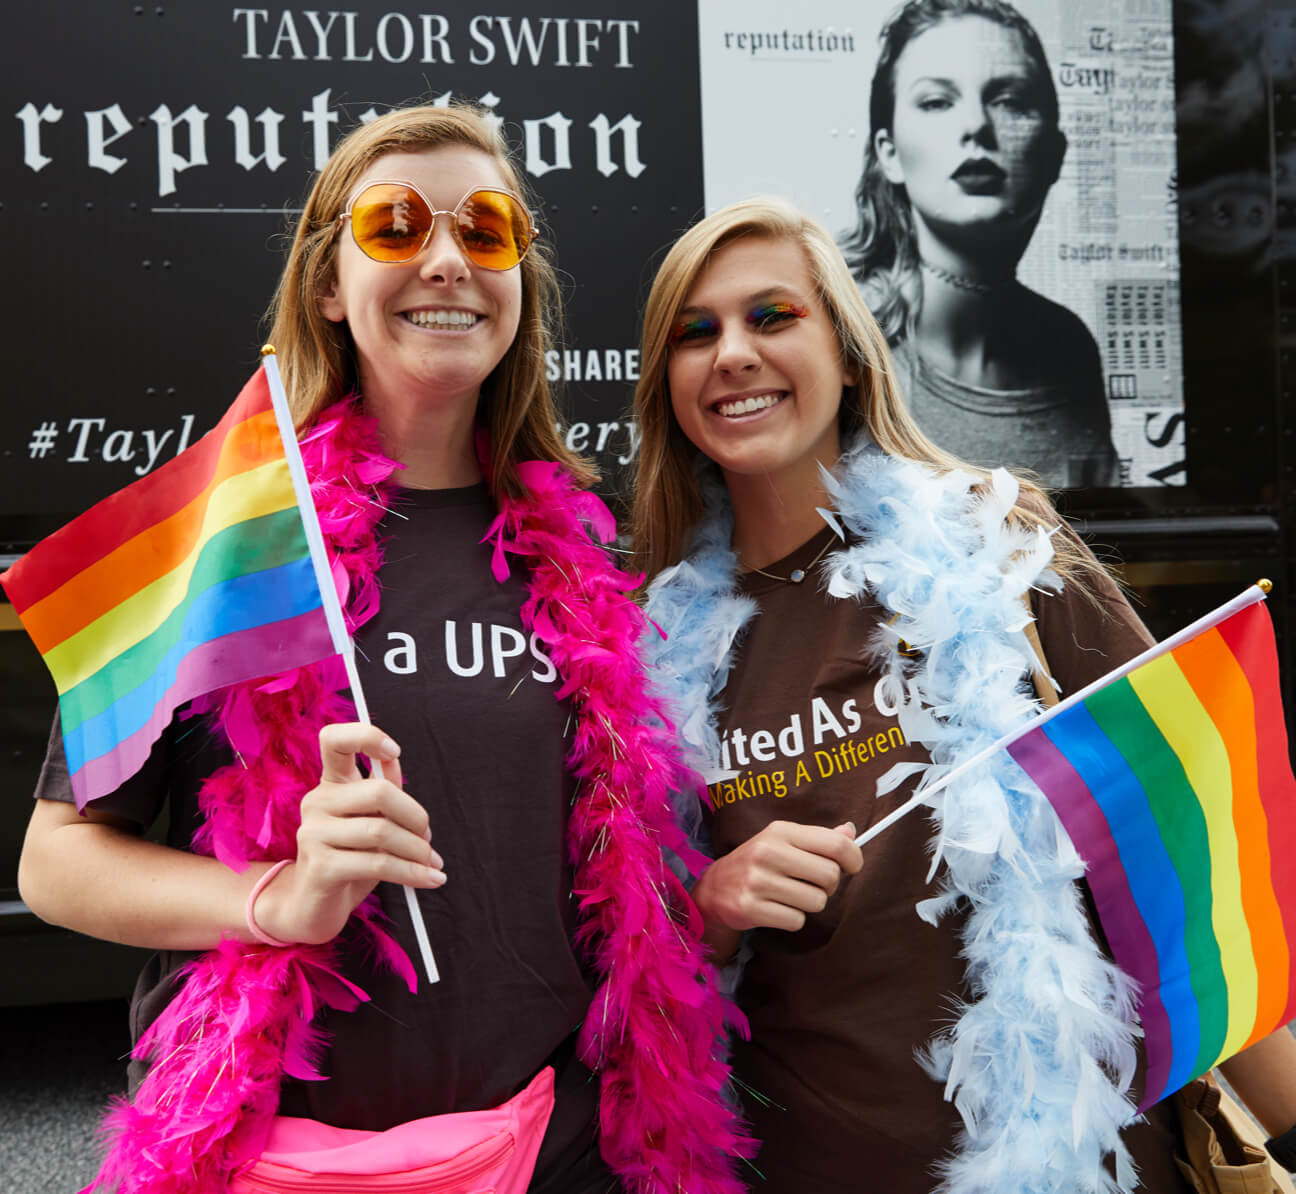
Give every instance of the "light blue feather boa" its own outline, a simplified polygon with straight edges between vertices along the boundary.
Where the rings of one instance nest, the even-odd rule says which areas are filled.
[[[1076,883],[1084,867],[1046,799],[1003,752],[933,799],[933,873],[943,861],[937,896],[918,905],[916,913],[932,923],[961,903],[968,908],[963,937],[969,996],[951,1030],[927,1044],[919,1060],[956,1105],[964,1123],[954,1154],[942,1163],[942,1191],[952,1194],[1048,1194],[1131,1191],[1137,1179],[1119,1132],[1134,1117],[1128,1090],[1135,1066],[1134,987],[1095,945]],[[1035,660],[1023,631],[1029,617],[1023,598],[1032,587],[1059,588],[1048,534],[1005,524],[1019,492],[1014,478],[1000,470],[976,492],[977,479],[960,471],[939,476],[925,466],[889,456],[866,442],[850,450],[827,481],[836,512],[854,540],[824,563],[828,592],[844,599],[868,592],[897,616],[872,643],[905,736],[927,747],[932,763],[897,765],[878,782],[887,792],[920,770],[927,785],[1028,717],[1035,707],[1021,684]],[[664,571],[649,588],[648,613],[666,635],[648,644],[649,657],[695,768],[705,775],[718,765],[715,699],[726,683],[735,645],[756,604],[734,592],[736,560],[730,546],[732,518],[722,484],[707,487],[707,511],[687,560]],[[679,802],[685,827],[698,836],[701,804],[690,795]],[[901,639],[922,649],[919,659],[906,659],[896,648]],[[1102,1161],[1115,1157],[1115,1181]]]

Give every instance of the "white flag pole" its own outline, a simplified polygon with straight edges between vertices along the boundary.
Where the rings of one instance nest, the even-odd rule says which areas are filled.
[[[927,787],[921,788],[907,801],[854,839],[856,845],[863,845],[919,806],[928,803],[936,793],[1019,738],[1084,700],[1098,690],[1225,620],[1246,607],[1265,599],[1272,587],[1271,581],[1260,580],[1233,599],[1202,617],[1162,642],[1155,644],[1137,656],[1059,702],[1023,725],[1014,729]]]
[[[273,346],[265,345],[261,352],[275,414],[300,512],[330,634],[335,650],[342,658],[359,722],[365,725],[372,725],[356,667],[354,645],[347,631],[331,573],[316,510],[311,495],[286,395],[278,368]],[[407,905],[428,981],[433,984],[439,981],[439,974],[431,949],[426,928],[414,889],[403,884]]]

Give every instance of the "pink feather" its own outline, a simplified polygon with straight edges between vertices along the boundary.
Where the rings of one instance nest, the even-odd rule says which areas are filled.
[[[111,1142],[104,1165],[86,1192],[120,1189],[128,1194],[207,1194],[224,1188],[231,1173],[260,1152],[284,1074],[314,1078],[324,1039],[310,1017],[327,1008],[349,1010],[366,996],[339,973],[333,945],[278,948],[225,943],[189,964],[178,978],[178,994],[139,1041],[134,1054],[152,1063],[133,1104],[119,1103],[107,1116],[104,1131]],[[322,724],[355,716],[350,702],[338,694],[339,669],[326,663],[231,687],[194,703],[195,712],[207,714],[235,751],[235,762],[208,777],[198,796],[204,820],[193,847],[239,870],[255,859],[292,857],[301,796],[318,781],[318,756],[313,742]],[[318,510],[337,532],[330,536],[336,584],[351,596],[350,614],[376,610],[376,573],[381,559],[375,531],[383,512],[382,502],[354,500],[388,477],[395,466],[372,449],[372,423],[346,402],[331,408],[303,440],[303,455]],[[408,960],[380,926],[376,904],[370,900],[357,911],[374,953],[409,981],[414,975]]]
[[[700,923],[686,893],[664,863],[660,844],[680,841],[668,802],[670,786],[696,787],[696,778],[682,768],[659,705],[649,695],[638,650],[644,619],[627,594],[636,581],[615,570],[585,530],[588,521],[602,540],[609,537],[601,501],[575,488],[562,470],[538,466],[519,473],[532,487],[523,499],[505,503],[494,531],[498,550],[522,555],[531,568],[530,593],[521,613],[525,625],[539,633],[574,699],[579,721],[567,762],[582,784],[568,829],[569,856],[575,869],[575,890],[585,919],[579,936],[589,945],[602,982],[580,1032],[581,1057],[601,1075],[601,1149],[631,1194],[738,1194],[744,1187],[734,1174],[734,1161],[755,1151],[726,1093],[729,1076],[722,1043],[731,1008],[721,996],[700,940]]]
[[[605,505],[550,462],[525,462],[517,469],[528,491],[520,500],[504,500],[490,531],[495,575],[508,575],[508,554],[522,555],[532,572],[522,621],[544,639],[576,707],[577,725],[567,763],[582,782],[567,833],[583,921],[578,934],[602,979],[580,1034],[581,1057],[601,1075],[601,1149],[630,1194],[741,1194],[734,1163],[755,1151],[727,1095],[724,1026],[742,1019],[720,994],[700,939],[700,918],[661,856],[663,843],[689,856],[669,810],[670,787],[697,787],[697,777],[682,769],[660,707],[648,694],[637,646],[644,619],[628,595],[638,582],[616,570],[588,533],[607,543],[616,530]],[[103,1169],[83,1194],[119,1189],[128,1194],[212,1194],[225,1188],[231,1173],[261,1152],[284,1075],[316,1079],[325,1036],[312,1022],[325,1009],[349,1010],[367,996],[340,973],[334,946],[263,947],[226,942],[185,967],[175,997],[135,1048],[153,1064],[132,1105],[121,1101],[105,1120],[110,1147]],[[318,780],[317,728],[354,715],[336,659],[234,687],[196,703],[236,750],[236,761],[208,778],[198,796],[205,819],[193,847],[241,870],[252,860],[293,856],[301,795]],[[384,508],[381,489],[397,465],[374,450],[374,425],[349,400],[330,408],[300,441],[349,628],[363,624],[378,608],[380,551],[375,530]],[[384,928],[373,898],[355,913],[368,949],[415,989],[416,978],[410,961]]]

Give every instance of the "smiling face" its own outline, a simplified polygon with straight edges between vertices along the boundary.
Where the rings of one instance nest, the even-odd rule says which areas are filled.
[[[817,462],[831,468],[839,454],[838,414],[843,387],[851,383],[829,315],[817,295],[805,255],[796,241],[751,235],[717,249],[693,285],[675,322],[667,366],[672,411],[684,435],[730,477],[766,475],[777,482],[807,480],[818,491]]]
[[[978,15],[948,20],[913,37],[896,62],[892,127],[875,132],[874,147],[885,176],[893,183],[904,186],[918,221],[934,229],[1034,222],[1060,169],[1066,141],[1050,112],[1046,66],[1030,55],[1018,31]]]
[[[355,346],[361,391],[377,404],[428,400],[475,403],[482,384],[503,357],[517,334],[521,302],[521,270],[492,271],[472,264],[450,232],[450,216],[441,215],[424,249],[406,263],[372,261],[357,246],[348,226],[339,228],[334,279],[320,295],[320,310],[329,321],[346,322]],[[508,188],[492,156],[469,146],[451,145],[421,152],[393,152],[377,158],[357,181],[353,194],[375,179],[403,179],[416,185],[437,210],[451,210],[469,192],[480,187]]]

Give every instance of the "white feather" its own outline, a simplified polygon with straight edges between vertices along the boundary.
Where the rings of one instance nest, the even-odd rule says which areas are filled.
[[[858,585],[852,584],[843,574],[842,569],[834,569],[828,572],[827,581],[827,591],[829,595],[839,599],[848,599],[853,597],[858,590]]]
[[[1132,992],[1128,981],[1097,951],[1074,885],[1082,865],[1041,795],[1009,760],[989,764],[934,802],[932,845],[941,885],[916,910],[932,924],[958,904],[969,908],[962,928],[968,998],[952,1031],[932,1041],[917,1059],[940,1082],[962,1117],[965,1131],[955,1154],[942,1164],[941,1194],[1074,1194],[1131,1190],[1135,1179],[1118,1132],[1132,1114],[1126,1094],[1133,1064]],[[925,747],[933,763],[923,774],[927,783],[1028,717],[1034,704],[1020,689],[1034,658],[1021,633],[1027,622],[1024,593],[1059,589],[1049,532],[1010,528],[1005,521],[1020,493],[1016,479],[999,469],[986,481],[958,471],[937,475],[921,464],[888,457],[870,443],[856,443],[822,479],[851,545],[833,554],[825,583],[833,598],[855,599],[868,589],[896,616],[871,645],[883,654],[880,696],[894,709],[906,738]],[[652,587],[649,612],[661,625],[682,621],[674,648],[648,647],[676,671],[671,690],[687,708],[724,687],[735,636],[753,611],[732,607],[731,519],[721,485],[704,485],[709,512],[690,556],[696,575],[680,572]],[[724,659],[715,673],[702,675],[719,648],[700,650],[701,643],[723,644]],[[918,660],[902,659],[895,650],[900,640],[923,646]],[[888,792],[910,777],[893,768],[883,778]],[[1116,1181],[1107,1179],[1102,1159],[1115,1153]],[[712,720],[708,742],[718,750]],[[733,627],[726,635],[706,625]]]
[[[930,763],[915,761],[894,764],[877,780],[875,796],[884,796],[899,787],[902,783],[913,775],[926,771],[931,767]]]
[[[842,542],[846,542],[846,533],[840,521],[833,510],[821,507],[816,507],[817,511],[827,524],[833,529],[837,536]]]

